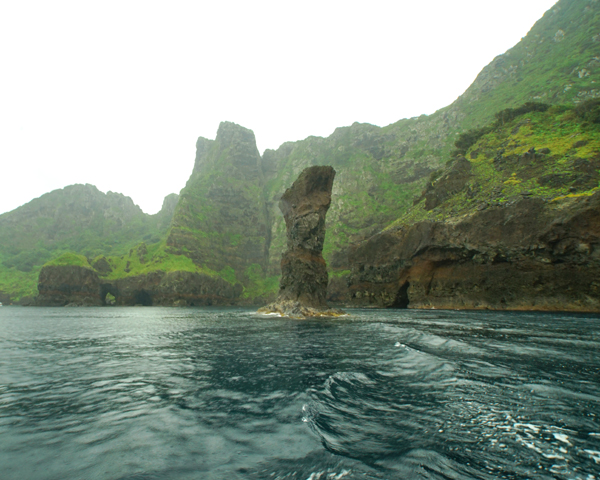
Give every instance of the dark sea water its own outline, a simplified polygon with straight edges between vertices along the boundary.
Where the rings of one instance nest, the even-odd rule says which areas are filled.
[[[300,479],[304,480],[375,479],[600,479],[600,317],[560,314],[430,311],[352,310],[347,318],[303,321],[258,316],[246,309],[108,308],[36,308],[0,307],[0,479]]]

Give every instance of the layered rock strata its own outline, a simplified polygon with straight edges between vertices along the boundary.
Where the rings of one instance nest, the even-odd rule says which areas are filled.
[[[426,221],[382,232],[356,247],[350,256],[353,268],[348,282],[352,303],[357,306],[412,308],[581,311],[600,311],[600,192],[590,196],[567,198],[548,203],[539,198],[524,198],[514,205],[488,208],[453,222],[438,222]]]
[[[335,172],[331,166],[315,166],[305,169],[291,187],[287,189],[280,199],[279,207],[285,219],[287,238],[287,251],[282,255],[281,266],[282,274],[278,297],[275,302],[259,310],[262,313],[277,313],[287,316],[299,317],[312,316],[337,315],[343,312],[329,309],[326,301],[328,278],[326,263],[322,255],[325,233],[325,217],[331,203],[331,194]]]

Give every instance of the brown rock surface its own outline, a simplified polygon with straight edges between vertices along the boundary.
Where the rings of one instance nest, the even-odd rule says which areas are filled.
[[[421,222],[394,230],[385,231],[358,245],[350,255],[353,268],[348,284],[353,304],[359,306],[414,308],[546,310],[581,311],[600,311],[600,192],[590,197],[567,198],[549,203],[539,199],[523,199],[511,206],[490,208],[453,222]]]
[[[341,314],[341,312],[328,309],[326,301],[328,278],[325,261],[322,255],[325,233],[325,217],[331,203],[331,192],[336,171],[330,166],[313,166],[304,170],[290,188],[282,195],[279,206],[285,220],[287,233],[287,250],[282,257],[281,264],[282,274],[277,301],[260,310],[261,313],[278,313],[289,316],[316,316]]]
[[[64,306],[68,305],[87,306],[97,306],[102,305],[100,282],[97,273],[91,269],[79,266],[44,266],[39,274],[38,287],[39,294],[35,303],[40,306]]]
[[[42,306],[96,306],[105,305],[108,293],[114,296],[115,305],[126,306],[140,305],[145,306],[195,306],[228,305],[234,304],[244,290],[240,284],[232,285],[221,278],[184,271],[165,272],[157,271],[142,275],[110,280],[99,278],[97,272],[88,268],[76,266],[47,266],[42,269],[39,278],[38,289],[39,293],[36,304]]]
[[[115,296],[117,305],[172,306],[196,306],[229,305],[234,304],[243,291],[241,284],[232,285],[218,277],[213,277],[192,272],[180,271],[168,272],[156,271],[149,274],[124,278],[116,281],[112,291],[106,284],[106,291],[111,293]]]

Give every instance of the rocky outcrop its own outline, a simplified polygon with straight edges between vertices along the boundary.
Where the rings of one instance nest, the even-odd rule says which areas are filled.
[[[221,278],[201,274],[193,272],[177,271],[166,273],[161,271],[157,271],[144,275],[124,278],[116,281],[114,285],[104,285],[105,291],[115,296],[117,305],[170,306],[207,306],[230,305],[235,304],[244,289],[240,284],[232,285]]]
[[[165,272],[160,270],[143,275],[134,276],[111,280],[102,279],[93,269],[77,266],[45,266],[40,273],[38,288],[39,293],[36,304],[40,306],[95,306],[106,305],[109,293],[114,299],[114,304],[122,306],[194,306],[231,305],[236,303],[243,291],[241,284],[232,285],[219,277],[184,271]]]
[[[64,306],[68,305],[87,306],[98,306],[103,304],[101,297],[100,281],[97,273],[93,270],[89,268],[78,266],[44,266],[40,273],[38,283],[38,290],[39,294],[37,298],[36,304],[40,306]]]
[[[328,278],[326,263],[322,255],[325,236],[325,217],[331,203],[331,194],[335,172],[334,168],[327,166],[313,166],[304,170],[290,188],[285,191],[279,203],[279,207],[284,216],[287,234],[287,250],[282,257],[281,264],[282,275],[277,301],[260,310],[263,313],[278,313],[288,316],[305,316],[328,315],[339,313],[328,309],[326,301]]]
[[[549,203],[539,198],[524,198],[512,205],[491,207],[455,221],[438,222],[426,221],[382,232],[356,247],[350,256],[354,268],[348,282],[352,303],[357,306],[411,308],[600,311],[600,192],[591,196],[567,197]]]

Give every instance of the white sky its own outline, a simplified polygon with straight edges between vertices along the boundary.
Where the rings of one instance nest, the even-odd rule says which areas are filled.
[[[49,191],[76,183],[92,183],[103,191],[113,190],[129,196],[149,214],[159,210],[164,196],[182,189],[192,170],[197,136],[214,138],[220,121],[232,121],[254,130],[260,151],[311,135],[328,136],[337,127],[359,121],[383,126],[404,118],[431,113],[447,105],[463,93],[484,66],[518,42],[556,0],[449,0],[277,1],[178,1],[4,0],[0,4],[0,213],[9,211]]]

